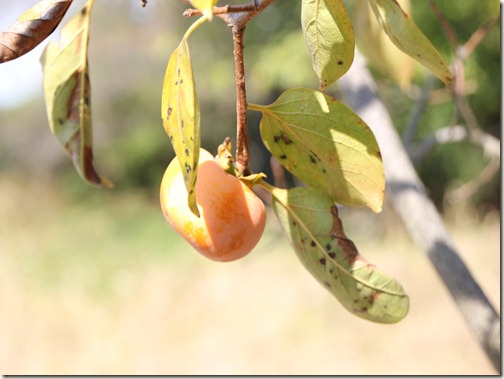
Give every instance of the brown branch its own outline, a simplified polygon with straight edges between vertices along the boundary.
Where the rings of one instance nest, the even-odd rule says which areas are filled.
[[[249,3],[238,5],[227,5],[219,7],[218,6],[214,6],[212,11],[213,15],[219,15],[231,13],[249,12],[257,10],[257,3],[253,1]],[[187,9],[183,14],[183,16],[188,17],[192,17],[197,15],[201,15],[203,13],[198,9]]]
[[[237,102],[236,100],[237,122],[237,136],[236,159],[236,165],[240,175],[250,175],[249,164],[248,130],[247,127],[247,112],[246,85],[243,53],[244,47],[244,43],[243,41],[245,28],[237,28],[233,27],[232,30],[233,34],[234,50],[236,84]]]

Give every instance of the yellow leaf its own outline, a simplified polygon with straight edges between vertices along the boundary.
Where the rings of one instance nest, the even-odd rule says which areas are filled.
[[[41,58],[44,76],[43,82],[47,111],[51,130],[61,145],[72,160],[77,171],[84,180],[91,184],[109,187],[113,184],[105,178],[98,175],[93,165],[92,134],[90,87],[88,72],[87,51],[88,46],[90,15],[93,1],[91,0],[87,4],[62,30],[61,46],[54,42],[48,44]]]
[[[353,62],[355,42],[351,21],[341,0],[303,0],[301,19],[305,41],[311,56],[314,70],[319,80],[319,86],[321,91],[323,90],[344,74],[349,68]]]
[[[212,20],[213,14],[213,7],[217,2],[219,0],[191,0],[192,5],[196,8],[200,10],[205,17],[210,21]]]
[[[438,52],[427,38],[416,25],[412,19],[403,11],[397,1],[393,0],[369,0],[370,5],[379,23],[392,42],[401,50],[421,63],[449,87],[452,79],[451,71]]]
[[[163,86],[161,115],[165,130],[169,137],[181,167],[188,194],[188,206],[194,214],[199,216],[199,211],[196,204],[195,186],[197,174],[200,146],[200,117],[199,104],[193,78],[189,47],[186,38],[183,38],[180,44],[170,57],[166,71]]]

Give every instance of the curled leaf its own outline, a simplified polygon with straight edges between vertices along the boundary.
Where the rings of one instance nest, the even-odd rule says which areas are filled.
[[[400,321],[407,315],[409,308],[409,299],[398,281],[368,262],[358,251],[355,245],[346,235],[339,217],[337,208],[331,198],[322,192],[311,188],[296,188],[289,190],[266,186],[273,196],[272,206],[298,257],[307,270],[327,289],[338,299],[345,308],[355,315],[374,322],[391,324]]]
[[[196,202],[195,186],[197,174],[200,146],[200,117],[199,104],[193,78],[189,47],[185,37],[170,57],[166,71],[163,86],[161,115],[166,133],[169,137],[181,167],[188,194],[188,205],[192,212],[199,217],[199,212]]]
[[[403,11],[396,0],[369,0],[369,3],[379,23],[392,42],[402,51],[415,59],[427,68],[448,86],[450,86],[452,79],[451,71],[438,52],[428,39],[416,25],[412,19]]]
[[[72,160],[76,169],[81,177],[90,184],[105,186],[112,186],[111,182],[97,174],[93,164],[92,131],[90,95],[90,85],[88,71],[87,53],[90,13],[93,1],[90,1],[62,30],[61,46],[54,42],[50,42],[45,49],[41,59],[44,77],[43,81],[47,112],[51,130]]]
[[[355,43],[353,30],[351,21],[341,0],[303,0],[301,18],[304,35],[307,47],[310,53],[314,70],[320,82],[320,90],[322,91],[345,73],[353,63]]]
[[[310,186],[324,191],[338,203],[350,206],[366,206],[378,213],[382,206],[385,184],[384,172],[379,147],[372,132],[362,119],[339,101],[320,92],[309,89],[298,88],[286,91],[272,104],[268,106],[249,105],[250,109],[261,111],[263,115],[260,125],[261,137],[267,148],[278,160],[288,170]]]
[[[0,33],[0,63],[6,62],[17,58],[25,54],[33,49],[51,34],[59,24],[72,2],[72,0],[42,0],[24,13],[11,25],[4,31]]]

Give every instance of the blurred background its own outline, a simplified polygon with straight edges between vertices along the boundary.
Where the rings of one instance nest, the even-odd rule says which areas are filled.
[[[186,6],[179,2],[150,0],[144,9],[137,0],[96,1],[92,16],[89,57],[92,98],[95,167],[116,184],[112,190],[99,190],[83,183],[50,131],[45,113],[39,57],[46,43],[19,59],[0,65],[0,336],[0,371],[5,374],[237,374],[495,374],[426,256],[411,241],[387,200],[381,215],[359,209],[343,209],[341,216],[345,229],[365,257],[401,282],[411,299],[410,315],[397,325],[378,325],[353,317],[305,271],[285,239],[273,213],[269,213],[267,231],[257,248],[241,261],[225,264],[210,262],[195,252],[167,225],[159,208],[158,191],[162,174],[174,155],[160,118],[162,80],[168,59],[192,21],[181,16]],[[418,160],[417,169],[467,265],[495,307],[500,313],[500,174],[499,169],[463,196],[451,196],[466,184],[476,182],[491,160],[480,146],[465,140],[436,146]],[[248,101],[267,105],[286,89],[298,86],[317,88],[299,23],[300,1],[277,1],[247,26],[245,45]],[[227,135],[235,140],[234,65],[230,29],[218,18],[194,32],[189,41],[201,109],[203,147],[213,152]],[[500,139],[501,80],[500,18],[465,62],[466,98],[483,131]],[[404,133],[413,109],[427,80],[425,70],[403,60],[400,53],[388,52],[389,66],[368,57],[382,97],[400,133]],[[434,2],[463,44],[479,27],[501,14],[498,1],[464,2],[447,0]],[[454,103],[441,82],[434,81],[430,102],[419,122],[413,142],[420,142],[438,129],[454,124]],[[455,53],[429,1],[404,3],[418,25],[450,64]],[[269,156],[258,137],[259,114],[249,113],[252,169],[270,175]],[[0,3],[0,31],[5,29],[25,10],[38,1]],[[359,2],[346,2],[355,24],[364,17]],[[68,20],[86,2],[75,0],[63,22]],[[339,97],[337,84],[327,92]],[[357,38],[367,29],[355,27]],[[49,40],[59,40],[59,28]]]

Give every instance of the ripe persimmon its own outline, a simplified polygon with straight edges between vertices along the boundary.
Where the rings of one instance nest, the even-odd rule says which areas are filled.
[[[201,149],[200,153],[197,180],[195,189],[197,206],[200,213],[200,218],[193,214],[188,205],[188,195],[178,159],[174,158],[167,168],[163,177],[160,190],[161,207],[164,215],[171,226],[191,244],[195,249],[208,258],[217,261],[232,261],[247,255],[256,245],[264,232],[266,217],[264,204],[247,185],[241,182],[236,176],[226,173],[207,150]]]

